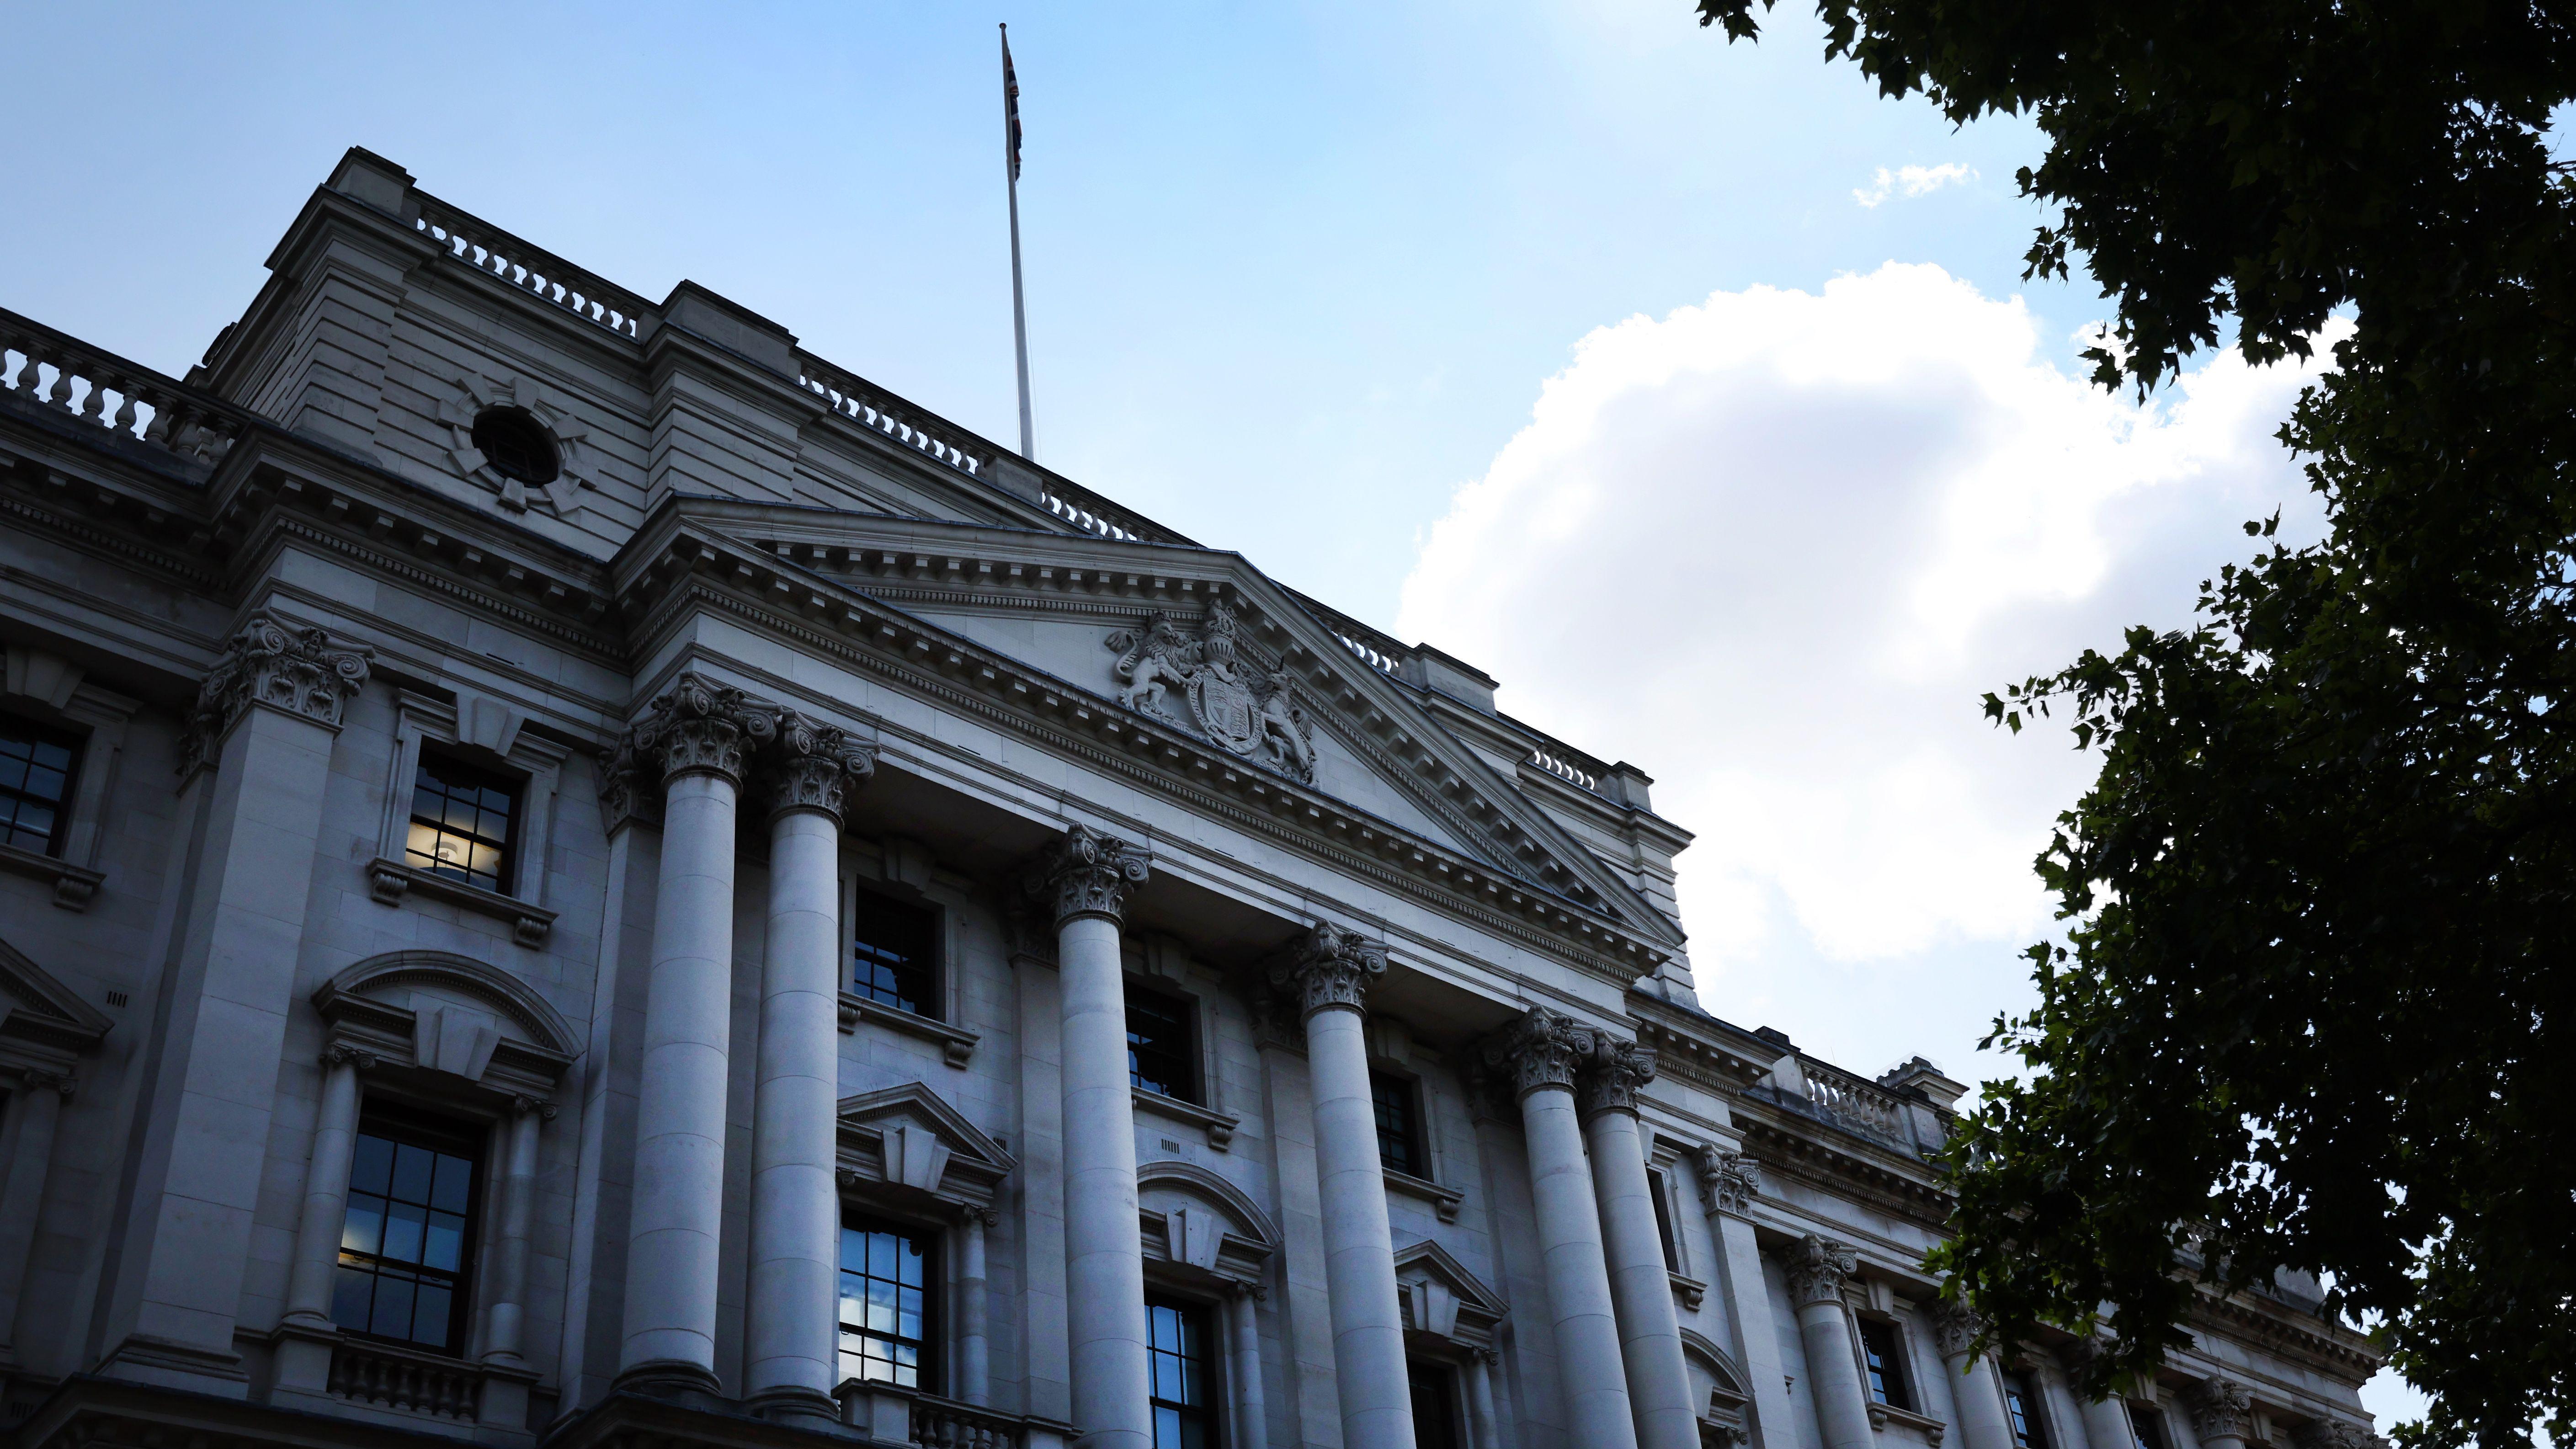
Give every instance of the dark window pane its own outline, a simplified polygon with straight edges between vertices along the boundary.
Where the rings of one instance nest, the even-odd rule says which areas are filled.
[[[1668,1182],[1660,1171],[1651,1171],[1649,1175],[1650,1196],[1656,1220],[1664,1261],[1669,1272],[1679,1273],[1678,1253],[1667,1201]]]
[[[1132,989],[1125,994],[1131,1081],[1138,1088],[1183,1101],[1198,1101],[1189,1003]]]
[[[2154,1404],[2132,1402],[2129,1406],[2131,1420],[2139,1449],[2166,1449],[2166,1441],[2159,1409]]]
[[[2006,1400],[2009,1423],[2017,1449],[2049,1449],[2045,1428],[2039,1414],[2038,1402],[2027,1380],[2017,1376],[2005,1378]]]
[[[49,854],[57,852],[77,746],[75,737],[16,718],[0,716],[0,840],[21,848]]]
[[[1410,1079],[1372,1071],[1370,1079],[1377,1138],[1383,1168],[1418,1178],[1428,1176],[1420,1141],[1417,1087]]]
[[[1462,1441],[1458,1430],[1453,1373],[1446,1366],[1408,1360],[1408,1384],[1415,1427],[1415,1449],[1460,1449]]]
[[[940,1013],[934,987],[937,930],[935,911],[897,902],[864,890],[857,892],[852,911],[853,993],[914,1014],[936,1018]]]
[[[1206,1353],[1207,1321],[1205,1308],[1175,1301],[1151,1300],[1147,1302],[1155,1449],[1197,1449],[1215,1442],[1214,1390]]]
[[[413,1343],[443,1352],[458,1352],[463,1331],[462,1286],[471,1268],[475,1162],[450,1133],[413,1122],[371,1119],[355,1141],[333,1309],[334,1319],[344,1330]]]
[[[937,1390],[923,1375],[934,1330],[926,1288],[930,1235],[887,1223],[852,1220],[842,1230],[839,1299],[841,1376]]]
[[[1886,1323],[1864,1322],[1860,1328],[1871,1396],[1876,1401],[1896,1408],[1909,1410],[1913,1407],[1907,1387],[1898,1350],[1899,1340],[1896,1330]]]

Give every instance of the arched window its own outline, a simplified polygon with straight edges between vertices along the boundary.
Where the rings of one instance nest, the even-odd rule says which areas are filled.
[[[471,431],[473,446],[484,455],[487,465],[504,478],[539,486],[555,481],[561,468],[555,444],[545,428],[526,410],[514,407],[489,407],[476,414]]]

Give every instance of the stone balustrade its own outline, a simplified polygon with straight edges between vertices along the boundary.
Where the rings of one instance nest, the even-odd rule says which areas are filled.
[[[1902,1140],[1908,1137],[1899,1098],[1885,1089],[1829,1065],[1801,1055],[1800,1064],[1807,1083],[1809,1100],[1838,1120],[1865,1130]]]
[[[911,1408],[911,1432],[914,1442],[929,1449],[1017,1449],[1024,1439],[1021,1417],[925,1393],[914,1398]]]
[[[327,1387],[333,1396],[382,1407],[468,1422],[475,1420],[481,1377],[475,1366],[442,1357],[412,1352],[389,1345],[345,1340],[334,1346]]]
[[[245,429],[245,417],[236,410],[206,398],[159,373],[80,342],[15,313],[0,308],[0,382],[22,402],[53,410],[170,453],[187,462],[209,466],[220,459]]]
[[[450,257],[623,337],[640,341],[653,308],[641,299],[417,189],[410,193],[419,213],[411,219],[416,231],[445,247]]]
[[[801,349],[797,355],[800,385],[824,399],[835,413],[973,477],[983,469],[986,448],[970,445],[966,434],[930,423],[928,411],[914,407],[873,384]]]

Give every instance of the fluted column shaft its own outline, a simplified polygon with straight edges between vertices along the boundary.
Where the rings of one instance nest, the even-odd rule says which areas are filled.
[[[1074,1419],[1083,1449],[1152,1449],[1148,1334],[1144,1304],[1135,1143],[1120,940],[1126,889],[1146,878],[1146,857],[1134,847],[1078,825],[1040,860],[1030,879],[1031,894],[1055,916],[1061,993],[1062,1105],[1069,1345]]]
[[[637,1387],[721,1392],[713,1367],[719,1284],[731,1005],[736,816],[747,734],[760,742],[775,729],[734,690],[690,676],[657,702],[636,749],[664,774],[664,832],[641,1046],[620,1379]]]
[[[1383,949],[1328,924],[1318,924],[1272,970],[1272,980],[1297,992],[1303,1013],[1311,1075],[1318,1178],[1335,1370],[1344,1444],[1351,1449],[1413,1449],[1414,1433],[1383,1167],[1379,1155],[1361,1007],[1367,983],[1386,969]]]
[[[1641,1449],[1700,1449],[1699,1429],[1655,1213],[1634,1100],[1635,1089],[1652,1075],[1653,1054],[1625,1042],[1607,1042],[1581,1076],[1580,1089],[1595,1192],[1600,1202],[1610,1286],[1620,1334],[1622,1354]]]
[[[1637,1438],[1606,1267],[1599,1213],[1572,1091],[1577,1063],[1592,1050],[1598,1034],[1544,1008],[1534,1008],[1519,1022],[1487,1041],[1482,1050],[1488,1064],[1505,1070],[1517,1094],[1524,1126],[1536,1220],[1572,1441],[1589,1449],[1636,1449]]]
[[[1950,1390],[1959,1415],[1966,1449],[2016,1449],[2000,1380],[1986,1356],[1969,1352],[1983,1324],[1975,1314],[1960,1305],[1944,1303],[1932,1313],[1936,1344],[1950,1378]]]
[[[370,1061],[365,1054],[344,1046],[334,1046],[324,1051],[322,1086],[294,1258],[291,1266],[285,1316],[314,1327],[330,1327],[337,1254],[343,1232],[360,1099],[359,1070]]]
[[[535,1186],[542,1123],[554,1114],[553,1104],[523,1097],[516,1104],[507,1128],[494,1279],[494,1300],[489,1314],[484,1361],[508,1364],[520,1363],[524,1349],[528,1267]]]
[[[1809,1235],[1791,1250],[1788,1277],[1807,1363],[1810,1387],[1826,1449],[1872,1449],[1874,1438],[1847,1308],[1841,1295],[1842,1285],[1858,1264],[1853,1249]]]

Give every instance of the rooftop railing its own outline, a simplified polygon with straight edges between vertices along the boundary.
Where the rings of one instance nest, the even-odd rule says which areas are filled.
[[[0,382],[19,402],[53,411],[163,451],[186,463],[210,466],[221,459],[247,426],[247,415],[212,400],[159,373],[87,344],[6,309],[0,309]]]
[[[1849,1124],[1901,1140],[1910,1140],[1901,1099],[1887,1089],[1842,1069],[1800,1054],[1800,1069],[1805,1078],[1810,1102]]]
[[[623,337],[640,341],[643,319],[653,312],[650,303],[438,199],[415,189],[412,194],[419,206],[414,228],[445,247],[453,258]]]
[[[985,463],[982,448],[969,446],[970,435],[934,420],[926,413],[862,378],[800,349],[796,354],[800,385],[821,397],[834,412],[971,477],[979,475]]]

